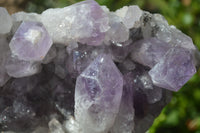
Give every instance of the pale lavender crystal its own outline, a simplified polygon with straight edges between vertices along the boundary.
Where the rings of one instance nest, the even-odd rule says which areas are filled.
[[[156,38],[148,38],[150,39],[146,39],[138,41],[135,43],[134,44],[135,47],[134,48],[131,55],[131,58],[135,61],[143,65],[148,66],[151,68],[157,63],[159,62],[159,61],[166,53],[170,48],[171,46],[163,41],[159,40]]]
[[[12,54],[18,58],[18,59],[26,61],[39,61],[43,60],[46,55],[52,44],[52,41],[48,33],[45,28],[41,23],[35,22],[28,22],[28,21],[22,23],[14,35],[9,45],[11,50]]]
[[[107,45],[110,41],[113,42],[117,43],[127,41],[129,38],[129,30],[122,22],[121,18],[113,13],[108,13],[109,17],[109,22],[110,28],[106,33],[106,37],[104,41]]]
[[[10,57],[6,60],[8,60],[5,66],[7,72],[9,76],[17,78],[29,76],[33,75],[39,72],[40,72],[41,68],[40,64],[38,63],[25,61],[16,59],[17,58]]]
[[[42,22],[45,26],[49,32],[54,42],[66,44],[70,41],[73,40],[90,45],[100,45],[103,41],[105,37],[105,33],[109,28],[109,19],[107,15],[103,10],[98,4],[98,3],[93,0],[87,0],[61,9],[57,8],[58,9],[51,9],[47,10],[42,13]],[[56,16],[57,17],[52,17],[52,16]]]
[[[175,48],[170,49],[166,54],[160,61],[160,62],[153,67],[149,72],[150,77],[151,76],[153,83],[157,86],[168,89],[173,91],[177,91],[193,76],[196,72],[196,70],[191,53],[187,50],[183,48],[179,47],[175,47]]]
[[[103,55],[98,56],[81,74],[77,79],[76,83],[75,94],[75,117],[78,122],[84,133],[100,133],[107,132],[112,126],[114,122],[116,116],[119,110],[120,103],[122,94],[123,84],[123,80],[122,76],[120,72],[117,68],[109,55],[101,54]]]
[[[134,130],[134,115],[133,100],[133,86],[132,73],[126,73],[128,74],[124,75],[124,81],[123,92],[120,107],[119,112],[115,120],[115,122],[111,130],[111,133],[132,133]]]

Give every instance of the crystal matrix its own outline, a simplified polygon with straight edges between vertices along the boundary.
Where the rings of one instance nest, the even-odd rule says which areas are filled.
[[[25,133],[142,133],[146,132],[165,105],[170,101],[171,95],[171,91],[178,91],[195,73],[200,63],[199,58],[200,53],[193,44],[192,39],[173,26],[169,25],[163,16],[159,14],[152,14],[142,10],[137,6],[126,6],[114,12],[109,11],[107,7],[101,6],[93,0],[87,0],[64,8],[48,9],[40,14],[20,12],[13,14],[11,17],[4,8],[0,8],[0,99],[0,132]]]

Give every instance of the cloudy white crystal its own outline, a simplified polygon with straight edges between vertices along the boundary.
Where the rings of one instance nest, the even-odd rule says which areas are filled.
[[[140,18],[142,17],[143,12],[139,7],[134,5],[135,6],[125,6],[122,8],[117,10],[116,13],[117,15],[121,17],[124,25],[129,29],[134,28],[132,27],[137,28],[140,26],[139,20],[140,22]]]
[[[1,7],[0,8],[0,34],[5,34],[10,32],[12,25],[12,21],[11,17],[5,8]]]
[[[42,21],[45,26],[53,39],[54,42],[58,43],[67,44],[70,40],[74,40],[79,42],[86,43],[89,45],[100,45],[103,41],[105,36],[105,32],[109,29],[108,21],[109,23],[108,17],[104,11],[102,9],[95,1],[91,0],[87,0],[80,3],[69,6],[64,8],[50,9],[47,10],[42,13]],[[56,16],[57,17],[52,17],[52,16]]]

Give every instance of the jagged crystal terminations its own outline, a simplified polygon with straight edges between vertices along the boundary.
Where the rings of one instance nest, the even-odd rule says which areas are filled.
[[[171,91],[177,91],[195,74],[199,64],[200,53],[193,43],[191,38],[169,24],[161,14],[152,14],[142,10],[137,6],[126,6],[114,12],[109,11],[107,7],[101,6],[93,0],[86,0],[70,6],[62,8],[48,9],[40,14],[20,12],[10,15],[5,8],[0,7],[0,131],[19,133],[142,133],[146,132],[165,105],[170,101],[171,95]]]

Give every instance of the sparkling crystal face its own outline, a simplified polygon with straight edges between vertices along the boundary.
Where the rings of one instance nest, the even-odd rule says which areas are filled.
[[[48,33],[45,28],[41,23],[35,22],[30,22],[26,21],[28,22],[22,22],[22,23],[14,35],[9,45],[11,50],[12,54],[18,58],[18,59],[26,61],[39,61],[43,60],[46,55],[52,44],[52,41]]]

